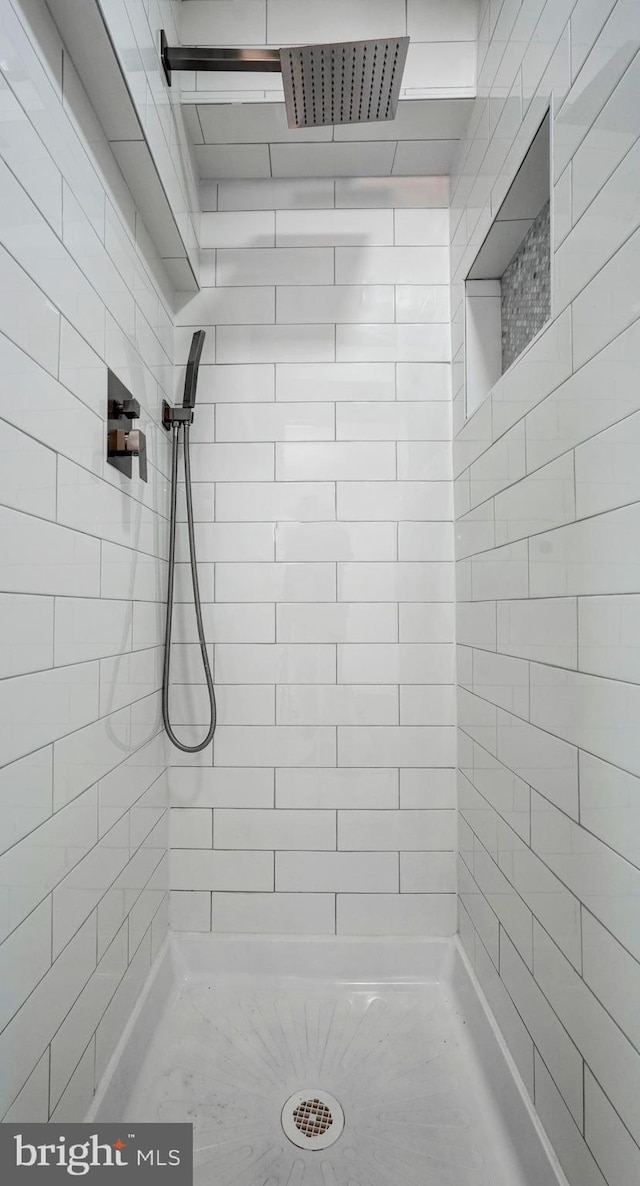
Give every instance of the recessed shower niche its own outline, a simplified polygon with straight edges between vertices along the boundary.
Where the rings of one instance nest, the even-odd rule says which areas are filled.
[[[471,416],[501,376],[522,353],[551,317],[550,181],[550,118],[547,112],[480,248],[465,281],[465,358],[466,416]]]

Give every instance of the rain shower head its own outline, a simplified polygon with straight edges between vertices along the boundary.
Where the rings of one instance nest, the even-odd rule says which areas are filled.
[[[282,72],[288,126],[292,129],[328,125],[391,120],[395,118],[410,37],[381,38],[374,40],[269,49],[212,48],[208,47],[168,47],[165,35],[161,31],[161,58],[169,86],[172,70],[209,71]]]
[[[280,50],[286,110],[289,127],[294,128],[390,120],[395,118],[409,41],[408,37],[285,48]]]
[[[193,409],[195,405],[198,371],[205,338],[205,330],[199,330],[194,332],[192,340],[186,370],[185,383],[183,399],[183,408]]]

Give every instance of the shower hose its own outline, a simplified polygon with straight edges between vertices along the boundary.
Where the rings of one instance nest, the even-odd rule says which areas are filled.
[[[173,745],[185,753],[197,753],[205,749],[214,736],[217,723],[217,710],[214,683],[206,647],[198,578],[193,511],[188,423],[177,422],[172,425],[172,455],[169,553],[162,698],[162,714],[165,729]],[[178,463],[179,439],[180,428],[183,428],[186,507],[192,584],[198,636],[210,707],[210,724],[206,735],[202,741],[192,746],[185,744],[177,738],[170,721],[169,700],[172,632],[174,598]]]

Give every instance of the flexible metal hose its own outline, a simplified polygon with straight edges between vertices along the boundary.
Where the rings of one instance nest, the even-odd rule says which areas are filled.
[[[191,572],[198,637],[210,704],[210,724],[205,738],[198,744],[191,746],[185,744],[176,737],[170,721],[169,704],[172,629],[174,594],[176,529],[179,431],[181,423],[173,423],[171,485],[169,556],[162,698],[162,712],[165,729],[173,745],[185,753],[197,753],[206,748],[213,738],[217,723],[217,710],[214,683],[206,647],[198,578],[193,513],[189,440],[189,425],[184,422],[184,458],[186,503]]]

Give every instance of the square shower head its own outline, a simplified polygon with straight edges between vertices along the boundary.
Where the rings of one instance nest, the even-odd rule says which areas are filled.
[[[282,73],[288,124],[290,128],[390,120],[395,118],[409,41],[409,36],[367,41],[287,47],[280,50]]]

